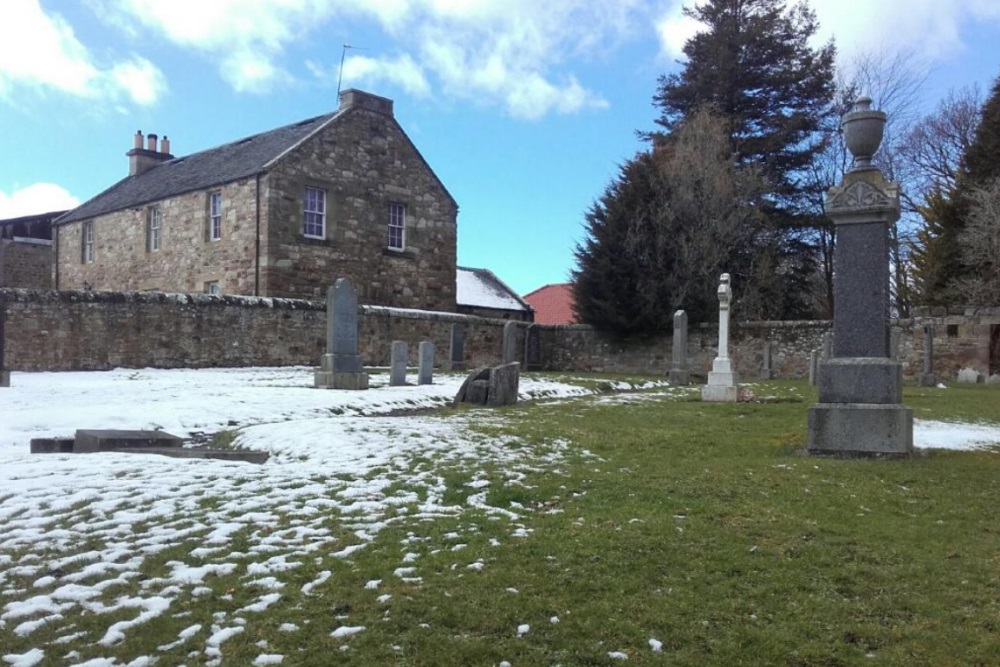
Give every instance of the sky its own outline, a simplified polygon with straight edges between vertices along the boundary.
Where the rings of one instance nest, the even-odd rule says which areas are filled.
[[[184,155],[334,110],[343,54],[342,88],[359,88],[395,100],[395,116],[459,204],[458,262],[461,266],[490,269],[519,294],[567,280],[574,263],[573,249],[584,238],[584,215],[627,159],[644,147],[635,132],[654,129],[653,97],[658,76],[681,70],[682,45],[699,27],[682,15],[679,0],[179,0],[0,0],[0,219],[76,206],[127,175],[127,152],[135,130],[169,136],[173,155]],[[1000,72],[1000,0],[811,0],[820,24],[817,45],[833,37],[844,69],[858,53],[904,53],[926,75],[922,105],[929,113],[950,88],[978,85],[985,93]]]

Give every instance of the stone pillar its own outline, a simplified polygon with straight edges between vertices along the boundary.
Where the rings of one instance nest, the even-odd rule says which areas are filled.
[[[772,361],[772,342],[769,340],[764,343],[762,351],[762,359],[760,375],[760,379],[765,380],[770,380],[774,377]]]
[[[368,388],[368,375],[364,372],[361,359],[358,353],[358,307],[356,294],[349,280],[340,277],[328,291],[327,300],[327,353],[321,357],[321,369],[315,372],[314,383],[317,388],[362,390]]]
[[[504,364],[512,363],[518,361],[517,356],[517,347],[516,343],[517,335],[517,324],[512,321],[507,321],[503,327],[502,348],[502,356]]]
[[[690,380],[687,352],[688,340],[688,317],[685,310],[677,310],[673,316],[672,360],[669,375],[669,382],[674,385],[687,385]]]
[[[6,295],[0,294],[0,388],[10,387],[10,371],[6,368],[5,347],[5,339],[6,305]]]
[[[724,273],[720,278],[720,284],[717,292],[720,303],[719,320],[719,337],[718,354],[713,363],[712,370],[708,376],[708,383],[702,387],[702,400],[712,402],[736,402],[738,395],[736,380],[728,354],[729,322],[730,307],[732,296],[729,273]]]
[[[923,324],[924,345],[923,350],[923,372],[920,377],[919,381],[919,385],[925,387],[936,387],[937,381],[933,368],[933,346],[934,328],[932,324]]]
[[[818,383],[820,352],[818,349],[813,349],[810,354],[808,377],[810,386],[816,386]]]
[[[408,351],[406,342],[402,341],[393,341],[391,345],[390,374],[389,386],[402,386],[406,384],[406,373],[408,358]]]
[[[465,370],[465,365],[464,351],[465,329],[464,324],[455,323],[451,325],[450,346],[450,370]]]
[[[833,357],[833,333],[828,331],[823,334],[822,341],[822,358],[824,361]]]
[[[826,210],[836,227],[836,248],[834,280],[835,301],[833,358],[821,365],[819,376],[819,402],[808,410],[808,450],[813,453],[858,454],[909,454],[912,450],[912,411],[902,403],[902,366],[890,358],[889,292],[889,227],[900,216],[898,185],[886,181],[871,160],[881,141],[885,120],[885,113],[870,110],[871,99],[861,97],[853,111],[843,118],[844,138],[855,160],[841,186],[831,188],[826,198]]]
[[[418,385],[427,385],[432,384],[433,380],[434,354],[434,344],[430,341],[423,341],[419,343],[418,354]]]

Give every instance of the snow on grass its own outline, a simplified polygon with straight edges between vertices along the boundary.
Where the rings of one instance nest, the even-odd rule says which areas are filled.
[[[923,420],[914,420],[914,446],[919,448],[936,449],[965,450],[979,449],[1000,446],[1000,429],[997,425],[977,424]]]
[[[366,626],[341,626],[330,633],[331,637],[339,639],[357,634],[366,629]]]
[[[22,654],[7,654],[2,656],[3,661],[12,667],[33,667],[41,662],[44,658],[44,651],[36,648]]]

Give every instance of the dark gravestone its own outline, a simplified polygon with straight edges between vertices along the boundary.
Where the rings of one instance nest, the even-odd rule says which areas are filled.
[[[772,351],[773,343],[769,340],[764,343],[762,351],[762,358],[760,375],[760,379],[765,380],[770,380],[774,378],[773,368]]]
[[[464,370],[465,366],[464,347],[466,329],[464,324],[454,323],[451,328],[450,345],[450,370]]]
[[[516,323],[512,321],[504,323],[502,339],[502,358],[504,364],[511,363],[517,361],[517,346],[516,342],[517,336],[517,327]]]
[[[224,450],[198,447],[194,448],[182,448],[182,438],[160,431],[136,430],[99,430],[81,429],[76,431],[75,438],[38,438],[30,440],[30,450],[32,454],[57,453],[79,454],[84,453],[132,453],[161,455],[176,458],[214,459],[219,460],[247,462],[259,464],[266,462],[269,457],[269,452],[246,450]]]
[[[10,387],[10,373],[6,366],[5,347],[6,298],[5,295],[0,294],[0,387]]]
[[[30,451],[32,454],[45,453],[73,453],[75,440],[74,438],[35,438],[30,440]]]
[[[688,336],[688,317],[685,310],[677,310],[673,316],[673,327],[671,368],[669,374],[670,383],[676,385],[688,385],[690,378],[687,356]]]
[[[434,356],[434,344],[430,341],[423,341],[419,343],[418,352],[418,385],[427,385],[432,384],[433,380]]]
[[[898,185],[886,181],[871,160],[881,141],[886,114],[870,110],[871,99],[860,98],[854,111],[845,116],[843,122],[845,141],[854,158],[854,163],[840,187],[831,188],[826,199],[826,214],[835,223],[837,248],[834,276],[835,302],[833,356],[820,367],[819,400],[808,412],[808,450],[813,453],[879,455],[912,453],[913,412],[902,403],[902,366],[891,358],[889,316],[889,226],[898,219],[900,210]]]
[[[923,329],[924,342],[923,371],[919,380],[919,385],[925,387],[935,387],[938,383],[933,368],[933,345],[934,327],[930,324],[924,324]]]
[[[389,386],[401,386],[406,384],[406,373],[408,357],[408,353],[407,344],[403,341],[393,341],[391,345],[390,372]]]
[[[353,288],[347,278],[339,278],[333,287],[328,290],[327,301],[327,352],[322,357],[320,370],[315,373],[314,383],[317,388],[362,390],[368,388],[368,376],[363,370],[362,362],[358,352],[358,309],[357,298]]]
[[[97,430],[81,429],[76,431],[73,452],[80,453],[148,448],[180,447],[183,442],[182,438],[161,431],[149,430]]]
[[[530,325],[527,329],[525,335],[525,367],[527,371],[534,371],[541,370],[542,366],[540,331],[536,325]]]
[[[517,402],[519,385],[519,362],[514,362],[496,367],[492,369],[489,380],[489,392],[486,405],[491,406],[513,405]]]

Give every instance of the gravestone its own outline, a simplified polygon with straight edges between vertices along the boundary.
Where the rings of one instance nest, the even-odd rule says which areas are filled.
[[[6,310],[6,295],[0,295],[0,388],[10,387],[10,371],[6,368],[5,347],[5,332]]]
[[[491,368],[480,368],[472,371],[463,383],[455,397],[453,404],[468,403],[491,406],[513,405],[517,402],[519,386],[519,362],[515,362]]]
[[[810,386],[815,386],[818,384],[818,380],[820,361],[820,353],[819,349],[813,349],[810,354],[808,377]]]
[[[822,339],[822,360],[827,360],[833,357],[833,336],[832,332],[824,332]]]
[[[829,189],[825,210],[835,225],[837,249],[834,274],[834,294],[837,307],[834,314],[833,357],[821,365],[819,375],[819,402],[808,409],[808,450],[814,454],[881,455],[904,455],[913,452],[913,411],[902,403],[902,365],[890,358],[889,225],[899,218],[900,204],[898,185],[886,181],[871,159],[880,145],[886,117],[882,112],[870,110],[871,99],[861,97],[852,112],[845,115],[842,125],[846,144],[855,159],[841,186]]]
[[[764,343],[762,351],[762,361],[760,375],[760,379],[765,380],[771,380],[774,376],[772,363],[772,351],[773,343],[769,340]]]
[[[450,346],[450,370],[464,370],[465,366],[464,347],[466,328],[464,324],[455,323],[451,325]]]
[[[890,333],[890,358],[894,361],[898,361],[900,356],[901,332],[894,329]]]
[[[933,370],[933,341],[934,329],[932,324],[924,324],[923,329],[924,340],[923,371],[919,380],[919,385],[925,387],[935,387],[937,384],[937,380]]]
[[[718,356],[714,359],[712,369],[708,376],[708,383],[702,387],[702,400],[709,402],[736,402],[738,397],[735,374],[728,356],[729,318],[732,293],[729,273],[723,273],[720,278],[720,282],[717,292],[720,304],[719,317],[719,335]]]
[[[423,341],[419,343],[418,352],[418,385],[427,385],[432,384],[433,380],[434,354],[434,344],[430,341]]]
[[[986,380],[986,384],[1000,384],[1000,374],[994,373],[989,376]]]
[[[514,321],[509,321],[504,324],[503,330],[502,347],[502,358],[504,364],[511,363],[517,360],[517,347],[516,343],[517,335],[517,325]]]
[[[537,371],[542,369],[540,330],[536,325],[529,325],[525,333],[525,367],[526,371]]]
[[[957,377],[957,382],[962,383],[978,383],[983,381],[982,376],[976,369],[967,367],[959,370]]]
[[[406,384],[406,374],[408,358],[408,350],[406,342],[402,341],[393,341],[391,345],[390,373],[389,386],[402,386]]]
[[[162,431],[150,430],[122,430],[108,429],[102,430],[78,429],[73,438],[35,438],[30,441],[30,450],[32,454],[88,454],[92,453],[141,454],[152,454],[174,458],[191,458],[246,462],[260,464],[265,463],[269,457],[269,452],[240,449],[218,449],[203,447],[182,448],[183,439]]]
[[[671,366],[669,374],[669,382],[674,385],[687,385],[690,380],[687,352],[688,342],[688,317],[685,310],[676,310],[673,316],[673,326]]]
[[[362,363],[358,350],[358,307],[356,294],[349,280],[340,277],[328,291],[327,300],[327,353],[322,356],[320,370],[315,372],[314,383],[316,388],[362,390],[368,389],[368,375],[364,372]]]

